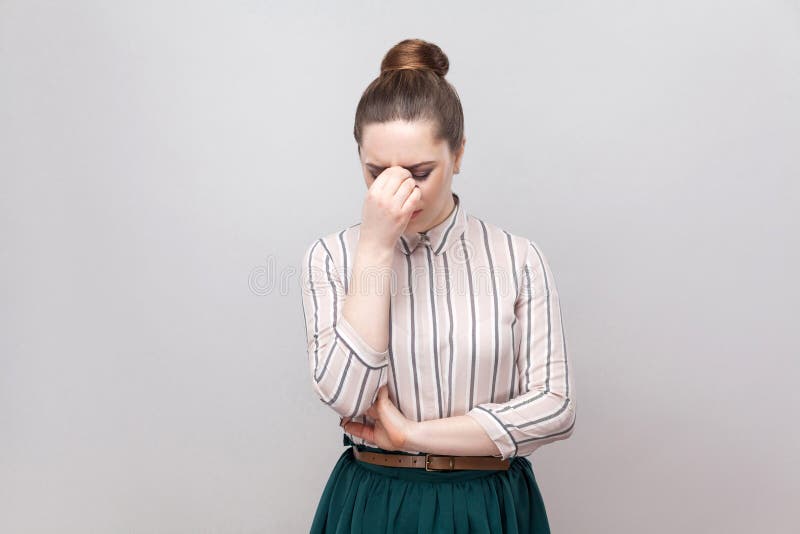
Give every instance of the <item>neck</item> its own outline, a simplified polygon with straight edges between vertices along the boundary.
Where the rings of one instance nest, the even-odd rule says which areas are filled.
[[[424,230],[419,232],[423,234],[432,228],[440,224],[450,216],[455,208],[455,200],[451,192],[449,199],[449,202],[447,202],[443,211],[443,214],[438,217],[436,221],[428,228]]]

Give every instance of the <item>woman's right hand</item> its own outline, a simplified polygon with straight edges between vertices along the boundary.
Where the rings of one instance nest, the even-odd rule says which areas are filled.
[[[369,188],[364,201],[360,231],[360,241],[379,247],[393,247],[399,237],[406,229],[412,214],[418,208],[422,194],[411,172],[402,167],[396,166],[387,168],[378,175]]]

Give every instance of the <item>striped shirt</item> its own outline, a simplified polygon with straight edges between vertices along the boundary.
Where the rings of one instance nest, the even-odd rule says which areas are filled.
[[[302,306],[306,329],[308,364],[315,394],[342,417],[371,424],[373,419],[364,413],[375,401],[379,387],[387,383],[389,397],[408,419],[421,421],[467,414],[478,422],[496,444],[502,458],[526,456],[544,444],[570,437],[575,423],[575,402],[559,299],[554,276],[540,247],[532,240],[517,236],[466,212],[460,195],[452,193],[456,204],[447,219],[423,233],[405,232],[398,238],[390,276],[389,347],[380,353],[367,343],[341,313],[352,275],[352,266],[359,239],[359,223],[315,240],[304,252],[301,274]],[[345,442],[379,447],[361,438],[345,433]],[[402,449],[411,453],[426,452]]]

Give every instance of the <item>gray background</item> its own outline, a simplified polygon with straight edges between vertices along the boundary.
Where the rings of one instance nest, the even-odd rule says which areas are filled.
[[[0,532],[261,533],[306,531],[326,479],[343,448],[337,416],[314,398],[307,369],[297,272],[302,252],[313,239],[359,221],[364,190],[351,131],[356,102],[388,49],[402,38],[419,37],[438,43],[452,60],[449,78],[461,95],[466,115],[467,149],[455,186],[473,214],[540,243],[558,280],[580,411],[573,438],[540,449],[530,457],[556,533],[789,533],[797,530],[800,433],[797,426],[798,179],[800,175],[800,9],[797,1],[586,1],[399,3],[276,4],[252,1],[27,2],[0,0],[0,321]]]

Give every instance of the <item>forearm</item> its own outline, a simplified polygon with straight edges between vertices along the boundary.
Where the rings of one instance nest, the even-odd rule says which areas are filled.
[[[360,241],[357,247],[353,267],[353,276],[342,310],[342,314],[368,344],[379,352],[386,351],[388,344],[390,292],[392,259],[394,252],[392,248],[376,246]]]
[[[467,456],[490,456],[499,454],[498,448],[481,426],[471,416],[461,415],[447,418],[437,419],[412,423],[404,448],[428,453]]]

